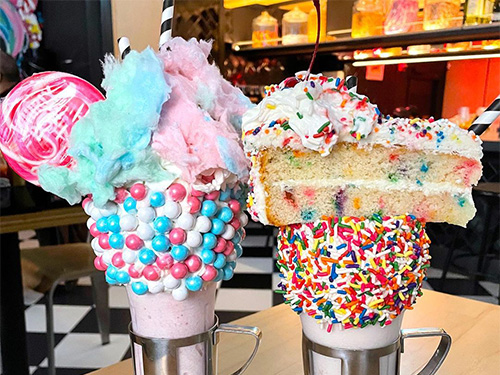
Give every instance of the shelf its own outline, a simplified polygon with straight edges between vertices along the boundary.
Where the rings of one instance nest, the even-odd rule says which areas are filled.
[[[320,44],[318,52],[320,54],[347,52],[358,50],[377,48],[400,47],[406,47],[410,45],[435,44],[452,43],[466,41],[500,39],[500,25],[496,24],[486,24],[488,25],[466,26],[458,28],[408,33],[392,35],[388,35],[360,38],[339,38],[333,41],[328,41]],[[253,48],[250,46],[238,45],[236,42],[233,46],[233,52],[241,56],[254,57],[271,57],[305,54],[311,54],[314,49],[314,44],[309,44],[278,46],[258,48]]]

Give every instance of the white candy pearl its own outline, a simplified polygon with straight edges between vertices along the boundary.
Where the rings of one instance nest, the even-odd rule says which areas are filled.
[[[226,260],[230,262],[233,261],[235,261],[237,258],[236,252],[234,250],[232,253],[227,256]]]
[[[114,254],[114,251],[110,250],[106,250],[108,251],[103,252],[102,258],[102,262],[103,260],[105,264],[110,265],[111,263],[112,258]]]
[[[137,257],[137,251],[135,251],[125,248],[122,252],[122,257],[125,263],[126,262],[128,264],[132,264],[136,261]]]
[[[212,222],[211,221],[208,217],[201,215],[197,217],[195,226],[194,230],[202,233],[206,233],[209,232],[212,226]]]
[[[138,224],[138,221],[136,217],[132,215],[123,215],[120,219],[120,227],[122,231],[132,231],[136,229]]]
[[[138,216],[139,220],[145,223],[149,223],[153,221],[156,215],[154,208],[150,207],[142,207],[138,209],[137,218]]]
[[[104,249],[103,250],[99,244],[98,237],[94,238],[93,239],[91,242],[91,246],[94,251],[94,253],[98,256],[103,253]]]
[[[103,207],[99,209],[101,213],[102,216],[109,216],[117,213],[118,209],[117,205],[113,202],[108,201]]]
[[[84,212],[88,215],[90,216],[90,214],[93,208],[94,208],[94,204],[91,200],[91,202],[87,203],[84,208]]]
[[[188,231],[187,234],[186,243],[189,247],[194,248],[198,247],[202,244],[203,238],[200,232],[194,231]]]
[[[165,205],[163,207],[163,214],[167,217],[171,219],[176,219],[180,215],[182,211],[181,206],[177,203],[173,201],[166,201]]]
[[[148,191],[144,199],[137,201],[137,206],[135,207],[139,208],[146,207],[150,207],[150,200],[151,192],[148,188]]]
[[[163,280],[163,284],[167,289],[171,290],[175,289],[179,287],[181,283],[181,281],[175,278],[171,275],[169,273]]]
[[[137,235],[143,240],[151,240],[154,236],[155,232],[151,225],[142,222],[138,225],[137,230]]]
[[[191,230],[195,224],[195,220],[194,216],[186,212],[180,215],[177,219],[177,226],[187,231]]]
[[[155,294],[162,292],[164,289],[162,282],[158,281],[148,281],[147,283],[148,289],[150,293]]]
[[[102,217],[103,217],[102,213],[100,212],[102,211],[95,207],[93,207],[90,211],[90,215],[92,219],[96,221]]]
[[[96,221],[91,218],[89,218],[86,223],[88,229],[90,230],[90,228]]]
[[[172,291],[172,297],[177,301],[181,301],[185,300],[188,296],[189,293],[185,286],[182,285]]]
[[[235,235],[235,231],[234,227],[228,224],[225,226],[225,230],[221,236],[225,239],[227,240],[231,240]]]
[[[239,220],[240,222],[242,227],[246,226],[248,223],[248,217],[243,211],[239,216]]]

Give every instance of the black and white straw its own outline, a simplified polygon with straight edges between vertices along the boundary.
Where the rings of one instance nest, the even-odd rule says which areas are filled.
[[[131,50],[130,43],[129,39],[126,37],[122,37],[118,39],[118,46],[120,54],[122,60],[126,57]]]
[[[349,91],[354,92],[352,93],[357,93],[357,87],[358,81],[357,77],[353,76],[348,76],[345,80],[345,85]]]
[[[469,128],[469,131],[473,131],[476,135],[480,135],[484,133],[488,128],[500,115],[500,94],[491,104],[473,123]]]
[[[160,44],[159,42],[160,49],[172,36],[172,27],[174,12],[174,0],[163,0],[163,8],[161,21]]]

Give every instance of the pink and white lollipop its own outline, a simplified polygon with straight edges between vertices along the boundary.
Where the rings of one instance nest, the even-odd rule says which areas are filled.
[[[2,103],[0,114],[0,148],[6,160],[13,170],[26,180],[34,184],[38,185],[37,171],[40,166],[47,163],[52,165],[72,167],[72,158],[67,154],[70,132],[75,123],[85,115],[89,109],[90,104],[104,99],[103,95],[92,85],[86,81],[70,74],[58,72],[44,72],[25,79],[12,90]]]

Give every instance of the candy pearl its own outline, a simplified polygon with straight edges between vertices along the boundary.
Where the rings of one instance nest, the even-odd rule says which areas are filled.
[[[161,269],[170,269],[174,263],[174,261],[173,257],[169,254],[165,254],[165,255],[159,255],[156,261],[157,266]]]
[[[168,188],[167,192],[171,199],[177,202],[181,201],[185,198],[187,193],[186,189],[183,185],[178,183],[174,183]]]
[[[136,250],[140,249],[144,246],[144,242],[143,241],[140,237],[135,234],[131,234],[126,237],[126,242],[125,240],[126,245],[129,249]]]
[[[98,219],[96,223],[97,230],[102,233],[106,233],[109,231],[107,219],[106,217],[101,217],[103,218]]]
[[[210,231],[212,226],[212,222],[208,217],[204,216],[198,216],[196,220],[196,222],[194,230],[198,231],[202,233],[205,233]]]
[[[191,196],[189,198],[188,196],[187,202],[190,207],[189,212],[192,214],[196,213],[200,211],[202,205],[201,201],[198,198]]]
[[[96,255],[97,256],[103,252],[104,251],[99,244],[99,240],[96,236],[96,238],[93,238],[91,242],[91,246],[94,251],[94,252]]]
[[[242,231],[235,231],[234,237],[230,240],[234,243],[240,243],[242,240]]]
[[[216,257],[216,253],[213,251],[209,249],[204,249],[200,252],[200,256],[203,262],[203,263],[208,264],[212,263],[215,261]]]
[[[216,235],[219,235],[223,233],[225,229],[225,223],[221,219],[215,218],[212,221],[212,227],[211,232]]]
[[[217,207],[216,203],[210,200],[207,200],[202,203],[201,214],[208,217],[211,217],[215,215],[217,211]]]
[[[116,188],[115,191],[115,197],[114,201],[119,204],[123,203],[126,198],[128,194],[128,192],[126,189],[122,188]]]
[[[109,278],[114,279],[115,279],[117,271],[117,269],[115,267],[111,266],[109,266],[106,271],[106,274]]]
[[[149,265],[155,262],[157,257],[154,251],[145,248],[145,249],[140,250],[138,257],[141,262],[146,265]]]
[[[139,270],[133,265],[131,265],[128,270],[129,275],[133,278],[138,278],[142,276],[142,272]]]
[[[155,268],[156,267],[152,266],[149,265],[144,268],[143,273],[144,276],[147,280],[154,281],[158,280],[160,276],[158,272]]]
[[[150,202],[151,206],[156,207],[160,207],[164,205],[165,203],[165,197],[163,193],[161,192],[155,192],[151,194],[150,198]]]
[[[181,281],[175,278],[171,275],[167,275],[163,280],[163,285],[168,289],[175,289],[179,287],[181,283]]]
[[[241,226],[241,224],[239,220],[235,217],[228,223],[228,224],[235,228],[237,231]]]
[[[244,212],[242,212],[239,216],[239,220],[241,224],[241,226],[245,227],[248,223],[248,217],[246,213]]]
[[[230,189],[226,189],[226,190],[220,192],[219,199],[219,200],[223,201],[227,201],[230,197],[231,192]]]
[[[203,246],[204,248],[213,249],[216,245],[217,241],[217,237],[212,233],[205,233],[203,236]]]
[[[113,285],[115,285],[119,283],[114,279],[110,278],[106,273],[105,278],[105,280],[108,284]]]
[[[125,284],[129,283],[131,279],[129,274],[125,271],[121,270],[117,272],[115,278],[116,281],[121,284]]]
[[[224,233],[222,235],[223,238],[227,240],[231,240],[235,235],[236,232],[234,228],[230,225],[227,225],[226,224]]]
[[[178,218],[176,222],[178,226],[185,230],[192,230],[195,224],[195,217],[192,215],[188,213],[182,213]]]
[[[92,218],[88,218],[86,222],[86,225],[89,230],[91,230],[89,229],[93,226],[92,225],[96,223]]]
[[[170,246],[170,242],[168,238],[166,236],[162,235],[158,235],[153,238],[151,245],[154,250],[159,252],[163,252],[167,251]]]
[[[120,217],[117,215],[116,214],[109,216],[107,219],[107,224],[108,228],[111,232],[118,233],[121,231],[120,224]]]
[[[213,281],[216,282],[222,281],[224,274],[224,272],[220,269],[217,270],[217,275],[214,279]]]
[[[198,291],[202,288],[203,284],[203,281],[201,277],[199,276],[193,276],[188,278],[187,278],[185,282],[186,288],[191,291]]]
[[[137,229],[137,234],[141,239],[145,241],[150,240],[154,237],[155,233],[153,229],[149,224],[141,223],[140,223]]]
[[[88,197],[86,197],[82,202],[82,207],[87,214],[86,209],[87,204],[91,203],[92,201],[92,199]]]
[[[103,216],[98,208],[94,207],[91,209],[90,210],[90,215],[92,219],[96,221],[102,217]]]
[[[123,205],[124,210],[129,213],[135,213],[137,206],[137,202],[134,198],[130,197],[127,197],[124,202]]]
[[[103,262],[107,265],[111,265],[112,257],[114,254],[114,252],[112,251],[107,251],[103,253],[102,258],[101,258]]]
[[[144,283],[140,281],[136,281],[138,282],[133,282],[131,285],[131,287],[134,293],[135,293],[138,295],[143,295],[147,293],[148,289],[147,285]]]
[[[210,200],[217,200],[219,198],[220,192],[218,191],[213,191],[205,195],[205,199]]]
[[[144,184],[139,183],[135,183],[130,189],[130,192],[131,196],[137,200],[141,200],[145,198],[147,191],[147,190]]]
[[[102,262],[102,258],[100,257],[96,257],[94,260],[94,265],[97,270],[101,271],[105,271],[107,269],[107,265],[106,264]]]
[[[103,207],[99,209],[100,212],[102,216],[109,216],[117,213],[118,210],[118,206],[114,202],[108,201],[109,202],[105,203]]]
[[[160,233],[164,233],[170,231],[172,227],[172,224],[170,219],[164,216],[159,216],[161,217],[157,217],[154,221],[154,229]]]
[[[104,234],[100,234],[98,238],[99,244],[100,247],[105,250],[110,249],[111,247],[109,244],[109,239],[108,235]]]
[[[164,291],[164,287],[161,281],[148,281],[148,291],[153,294],[157,294]]]
[[[233,199],[228,202],[229,209],[230,208],[234,214],[238,214],[241,209],[241,205],[239,201]]]
[[[226,248],[227,242],[226,240],[220,237],[218,239],[217,237],[217,242],[215,247],[214,247],[213,251],[217,253],[221,253],[224,252],[225,248]]]
[[[84,201],[84,202],[88,199],[90,199],[91,200],[87,201],[83,206],[82,204],[85,213],[90,216],[90,214],[94,206],[93,202],[90,198],[86,198]]]
[[[194,189],[191,190],[191,195],[194,197],[204,197],[205,195],[205,193],[201,191]]]
[[[117,249],[122,249],[125,243],[125,241],[123,235],[116,233],[114,233],[109,236],[109,244],[112,248]]]
[[[100,233],[100,232],[97,228],[95,221],[90,227],[89,230],[90,234],[94,237],[98,237]]]
[[[205,270],[202,276],[202,279],[205,281],[212,281],[217,275],[217,269],[212,266],[208,265],[206,267],[205,265]]]
[[[120,220],[119,224],[123,232],[124,231],[132,231],[136,229],[138,224],[138,221],[135,216],[127,214],[121,217]]]
[[[186,238],[186,234],[184,230],[180,228],[174,228],[170,231],[169,236],[170,242],[175,245],[181,244],[185,242]]]
[[[202,234],[196,231],[189,231],[188,233],[187,231],[186,243],[188,246],[194,248],[199,247],[202,243],[203,239]]]
[[[118,268],[122,268],[125,264],[125,263],[122,257],[122,253],[120,252],[116,252],[113,256],[111,262],[113,265],[114,266]]]
[[[180,215],[182,210],[180,205],[177,203],[173,201],[167,201],[163,207],[163,211],[164,215],[171,219],[175,219]]]
[[[231,254],[234,250],[234,245],[231,241],[227,241],[227,244],[225,249],[224,250],[223,254],[227,256],[227,255]]]
[[[236,267],[236,262],[232,261],[227,261],[227,264],[226,265],[230,267],[234,270]]]
[[[189,251],[187,247],[183,245],[176,245],[174,246],[173,246],[170,253],[174,260],[178,261],[182,261],[186,259],[189,254]]]
[[[142,207],[138,209],[138,211],[137,216],[139,220],[145,223],[149,223],[153,221],[156,215],[154,208],[150,207]]]
[[[234,251],[228,255],[227,256],[227,261],[232,262],[236,260],[237,258],[237,256],[235,252]]]
[[[182,285],[172,291],[172,297],[177,301],[181,301],[186,300],[189,294],[188,290],[183,286]]]
[[[222,207],[219,211],[217,215],[217,219],[218,218],[224,222],[227,223],[231,221],[233,219],[234,215],[232,210],[228,207]]]
[[[185,264],[187,265],[189,272],[193,273],[197,271],[201,268],[202,264],[202,262],[199,256],[195,255],[191,255],[185,260]]]
[[[241,256],[243,252],[242,246],[240,244],[236,244],[235,243],[234,248],[237,258],[241,257]]]
[[[233,277],[234,273],[233,267],[232,269],[229,265],[227,265],[222,269],[223,273],[223,280],[225,281],[229,280]]]
[[[137,258],[137,252],[129,249],[124,249],[122,252],[122,258],[127,264],[131,264],[135,262]]]
[[[183,263],[175,263],[170,270],[172,276],[177,279],[181,279],[185,277],[187,275],[188,271],[188,270],[187,266]]]
[[[220,254],[217,254],[216,259],[214,262],[213,266],[219,269],[223,268],[226,264],[226,257],[222,254],[218,253]]]

